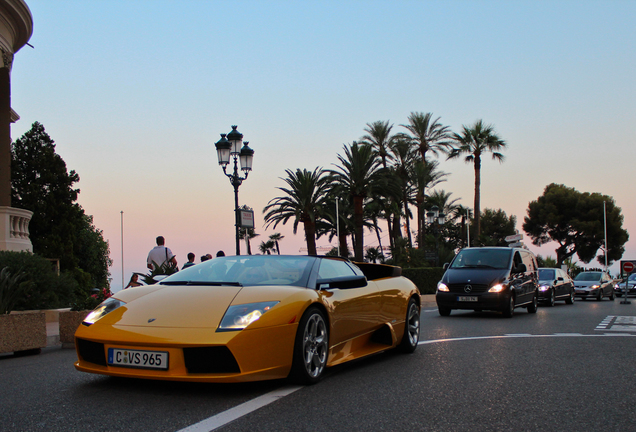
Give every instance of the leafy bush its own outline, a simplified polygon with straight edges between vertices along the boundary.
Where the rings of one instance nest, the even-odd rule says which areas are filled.
[[[19,299],[24,286],[20,282],[24,277],[24,273],[20,272],[12,274],[7,266],[0,271],[0,314],[7,314],[12,310]]]
[[[402,275],[412,281],[418,288],[421,294],[435,294],[436,290],[437,284],[441,279],[444,273],[444,268],[404,268],[402,271]]]
[[[110,290],[106,288],[100,289],[94,289],[95,293],[88,295],[88,294],[78,297],[75,302],[71,306],[71,311],[78,311],[93,310],[106,299],[112,296],[112,294]]]
[[[58,276],[49,261],[37,255],[26,252],[0,251],[0,268],[6,268],[13,276],[20,272],[24,274],[20,287],[21,293],[14,303],[13,310],[33,310],[69,307],[74,300],[79,291],[77,282],[70,274],[66,273]]]

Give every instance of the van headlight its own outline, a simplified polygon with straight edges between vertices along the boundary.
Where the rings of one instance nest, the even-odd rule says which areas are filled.
[[[449,289],[447,285],[441,282],[439,282],[437,286],[437,290],[441,292],[449,292]]]
[[[496,284],[489,289],[488,292],[497,293],[501,292],[504,290],[505,286],[502,284]]]

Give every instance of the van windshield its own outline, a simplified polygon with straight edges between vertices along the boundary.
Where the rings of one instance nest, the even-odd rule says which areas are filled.
[[[510,269],[511,250],[501,249],[476,249],[465,249],[460,251],[450,266],[450,268],[456,269],[467,268],[480,268],[503,269]]]

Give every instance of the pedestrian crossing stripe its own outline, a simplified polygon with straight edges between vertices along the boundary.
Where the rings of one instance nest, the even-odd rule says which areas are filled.
[[[636,332],[636,316],[612,316],[608,316],[599,323],[595,329],[597,331]]]

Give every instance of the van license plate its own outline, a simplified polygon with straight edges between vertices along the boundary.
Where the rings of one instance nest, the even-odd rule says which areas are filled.
[[[476,302],[478,301],[478,297],[476,296],[458,296],[457,301],[462,302]]]
[[[114,348],[108,348],[108,365],[140,368],[166,370],[168,369],[168,352],[158,351],[135,350]]]

